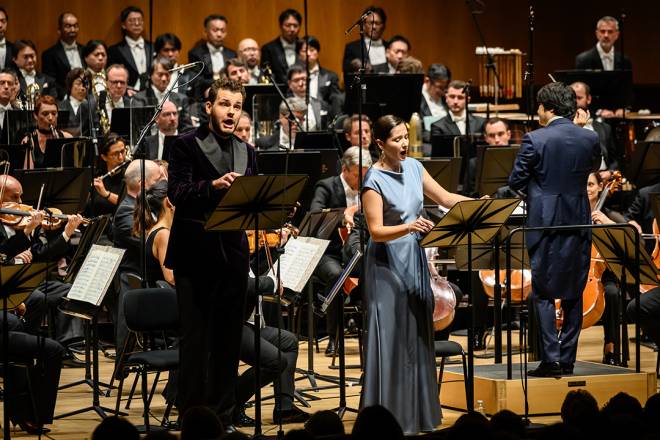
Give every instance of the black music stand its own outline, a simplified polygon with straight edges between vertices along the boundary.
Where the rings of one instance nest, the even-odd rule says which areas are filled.
[[[333,132],[327,131],[302,131],[296,134],[294,145],[294,149],[329,150],[336,150],[337,146],[335,145]]]
[[[9,161],[10,163],[9,173],[13,175],[13,171],[24,168],[26,161],[28,146],[24,144],[15,144],[13,145],[4,145],[0,146],[0,159]]]
[[[281,228],[288,220],[289,214],[295,206],[307,180],[307,175],[259,175],[257,176],[240,176],[236,178],[205,224],[205,229],[211,231],[243,231],[251,229],[257,234],[261,229],[274,229]],[[261,322],[260,309],[261,295],[259,289],[259,274],[255,275],[255,289],[258,299],[254,315],[255,348],[256,358],[254,368],[258,372],[255,376],[255,436],[261,435],[261,394],[260,365],[260,328]],[[256,267],[259,268],[259,252],[255,252]]]
[[[347,406],[346,399],[346,368],[345,360],[344,315],[343,306],[339,306],[337,311],[338,327],[339,377],[339,405],[331,411],[336,411],[341,420],[346,411],[358,413],[358,410]],[[343,305],[346,298],[343,287],[346,280],[354,269],[362,257],[362,253],[358,248],[350,260],[346,265],[327,296],[319,298],[323,301],[319,311],[326,313],[327,308],[337,295],[339,295],[339,304]]]
[[[244,101],[244,105],[243,109],[249,114],[253,117],[253,110],[254,98],[261,95],[273,95],[277,96],[277,92],[273,84],[248,84],[244,86],[246,94]],[[286,86],[285,84],[281,84],[280,87],[285,88]],[[276,114],[277,110],[276,108],[274,114]]]
[[[636,303],[636,315],[639,311],[639,284],[659,285],[658,277],[660,274],[640,239],[639,246],[636,246],[635,234],[629,225],[621,225],[592,229],[592,242],[609,268],[619,280],[622,292],[620,299],[620,310],[623,314],[625,310],[625,291],[633,285],[631,296]],[[614,348],[614,353],[616,360],[622,366],[627,367],[625,356],[621,357],[622,351],[621,346],[623,342],[627,343],[627,329],[623,326],[624,322],[617,322],[618,329],[615,335]],[[635,326],[636,336],[636,371],[640,372],[640,341],[639,326],[636,319]],[[622,314],[616,317],[619,321]]]
[[[363,102],[360,98],[363,92],[361,88],[355,87],[346,87],[346,102],[345,106],[347,115],[358,113],[358,103],[362,102],[362,110],[372,121],[376,121],[380,116],[391,114],[401,117],[405,121],[409,121],[413,112],[419,112],[422,96],[423,74],[361,74],[362,84],[366,91]],[[346,74],[345,79],[345,84],[353,84],[356,74]]]
[[[41,207],[56,208],[67,214],[79,213],[84,210],[92,183],[92,173],[90,168],[65,168],[63,169],[48,169],[16,170],[14,175],[22,184],[24,191],[22,198],[24,203],[36,206],[42,185],[45,185]]]
[[[305,237],[313,237],[326,240],[329,240],[332,235],[337,229],[343,219],[344,208],[329,208],[307,213],[300,224],[299,231],[299,235]]]
[[[111,131],[118,134],[128,140],[131,145],[135,144],[139,138],[141,130],[148,124],[155,112],[156,107],[152,106],[146,106],[142,107],[116,108],[112,109]]]
[[[610,71],[598,70],[577,70],[556,70],[553,75],[556,79],[568,85],[578,81],[589,85],[592,98],[591,107],[592,111],[599,109],[612,109],[623,108],[630,104],[632,88],[632,70],[614,70]]]
[[[446,247],[467,246],[468,258],[468,283],[467,290],[470,295],[471,321],[468,331],[468,382],[467,388],[469,392],[466,398],[466,407],[469,412],[474,411],[474,329],[475,313],[472,288],[472,249],[474,244],[482,244],[489,243],[500,230],[520,202],[518,199],[478,199],[457,202],[447,213],[420,242],[421,247]]]
[[[32,111],[24,110],[10,110],[5,112],[3,130],[4,135],[2,141],[3,144],[15,144],[20,143],[23,138],[30,132],[36,129],[36,123]]]
[[[10,375],[7,371],[9,367],[9,327],[7,314],[9,309],[13,309],[17,307],[44,281],[48,267],[48,263],[31,263],[33,264],[0,265],[0,294],[2,297],[2,312],[3,316],[2,329],[2,361],[5,371],[3,384],[5,392],[4,399],[3,422],[4,439],[10,439],[11,435],[11,427],[7,407],[11,402],[13,391],[11,387],[11,382],[8,382]]]
[[[508,185],[508,179],[513,167],[514,162],[520,147],[518,146],[477,146],[477,152],[476,183],[475,187],[479,195],[492,195],[502,186]]]
[[[625,170],[627,177],[639,187],[651,185],[660,182],[660,142],[650,142],[643,141],[635,143],[635,150],[630,161]]]
[[[46,143],[45,158],[45,168],[56,168],[71,167],[76,168],[89,167],[93,167],[96,160],[94,145],[91,139],[87,138],[59,138],[55,139],[48,139]]]
[[[460,157],[453,157],[449,158],[437,158],[419,159],[426,170],[436,182],[437,182],[445,189],[450,192],[456,193],[458,189],[462,158]],[[436,205],[432,200],[425,196],[424,205]]]

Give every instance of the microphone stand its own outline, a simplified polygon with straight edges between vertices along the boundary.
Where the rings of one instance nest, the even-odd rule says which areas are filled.
[[[535,99],[534,96],[534,38],[535,16],[533,0],[529,0],[528,3],[529,7],[528,30],[528,53],[524,76],[525,89],[527,94],[526,107],[528,117],[527,122],[527,131],[532,131],[535,113],[534,104]]]
[[[482,46],[485,52],[487,61],[485,66],[487,70],[487,83],[486,90],[488,90],[490,86],[490,75],[492,71],[495,80],[494,99],[494,105],[498,104],[500,85],[500,80],[496,65],[493,56],[489,51],[486,43],[485,38],[476,16],[484,12],[470,8],[470,0],[466,0],[466,4],[470,12]],[[490,103],[487,102],[486,113],[486,120],[490,119]],[[494,111],[497,115],[497,110]]]

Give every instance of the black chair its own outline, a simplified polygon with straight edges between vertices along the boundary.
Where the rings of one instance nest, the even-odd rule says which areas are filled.
[[[464,378],[467,376],[467,366],[466,355],[461,345],[453,341],[435,341],[434,344],[435,352],[435,356],[441,358],[440,363],[440,367],[438,375],[438,394],[441,391],[442,379],[446,357],[461,356],[462,360],[463,374]],[[468,384],[467,380],[464,380],[466,396],[466,401],[467,403],[468,389]]]
[[[144,409],[144,423],[146,431],[149,431],[149,409],[160,372],[176,370],[179,365],[179,349],[168,348],[162,344],[159,348],[152,342],[156,339],[167,341],[166,333],[177,331],[179,323],[177,297],[174,289],[153,288],[129,290],[125,295],[123,304],[127,327],[142,343],[142,350],[129,353],[124,350],[121,364],[127,369],[134,368],[141,376],[141,390]],[[118,388],[116,409],[119,410],[125,374],[122,374]],[[147,376],[148,372],[157,372],[151,392],[148,392]],[[168,404],[163,420],[164,424],[172,405]]]

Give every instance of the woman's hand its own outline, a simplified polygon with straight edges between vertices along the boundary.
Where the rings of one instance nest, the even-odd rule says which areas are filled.
[[[93,180],[93,185],[96,191],[101,197],[106,198],[107,198],[109,192],[105,187],[103,182],[103,178],[98,177]]]
[[[408,233],[414,232],[427,233],[433,228],[434,224],[433,222],[420,216],[413,222],[408,224]]]

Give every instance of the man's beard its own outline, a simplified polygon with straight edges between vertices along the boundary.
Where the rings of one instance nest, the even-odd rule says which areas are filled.
[[[212,130],[217,134],[222,137],[228,137],[232,135],[234,131],[237,124],[235,122],[234,126],[234,130],[230,132],[223,131],[223,129],[221,123],[219,123],[217,118],[212,114],[210,118],[211,126]]]

